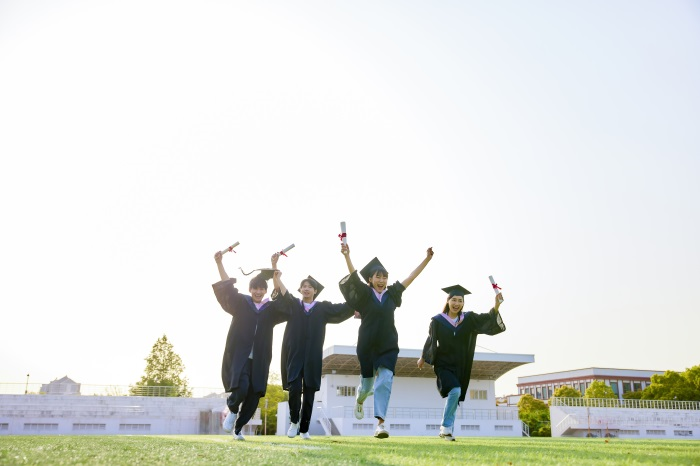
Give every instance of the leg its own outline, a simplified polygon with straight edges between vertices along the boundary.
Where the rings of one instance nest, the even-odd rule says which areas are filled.
[[[301,433],[308,433],[311,418],[313,410],[313,405],[315,397],[315,390],[309,388],[304,385],[303,398],[303,405],[301,413],[300,430]]]
[[[380,366],[377,371],[377,375],[374,387],[374,416],[379,419],[381,424],[385,420],[393,382],[393,372],[385,367]]]
[[[440,432],[440,436],[448,440],[454,440],[453,433],[453,429],[456,411],[458,406],[461,389],[460,387],[455,387],[451,389],[446,398]]]
[[[241,407],[235,425],[234,434],[240,434],[242,429],[254,415],[258,407],[260,396],[259,394],[254,392],[252,385],[250,383],[246,398],[241,405]]]
[[[294,424],[299,423],[299,417],[301,408],[302,396],[302,377],[298,377],[297,379],[289,383],[289,400],[290,422]]]
[[[364,418],[363,403],[367,397],[373,394],[373,389],[374,377],[364,378],[361,375],[360,380],[360,384],[357,388],[356,397],[356,402],[354,410],[355,417],[359,420]]]

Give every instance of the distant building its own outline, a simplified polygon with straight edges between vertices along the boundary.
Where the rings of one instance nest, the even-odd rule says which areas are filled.
[[[642,390],[651,384],[651,376],[657,374],[663,374],[663,371],[602,368],[589,368],[518,377],[518,395],[531,394],[535,399],[546,400],[552,397],[555,390],[562,386],[569,386],[580,391],[582,396],[594,380],[603,380],[621,400],[624,393]]]
[[[53,380],[48,384],[44,384],[41,386],[40,393],[50,395],[80,395],[80,388],[81,384],[77,383],[66,376],[62,377],[63,378]]]
[[[371,436],[376,426],[376,420],[373,416],[373,396],[368,397],[364,404],[365,417],[360,421],[353,416],[356,388],[359,383],[360,369],[355,346],[332,346],[324,349],[321,387],[315,398],[316,402],[309,431],[313,435]],[[457,409],[455,424],[455,436],[523,436],[525,428],[518,415],[517,406],[500,406],[495,397],[495,380],[512,369],[534,361],[534,355],[520,354],[482,353],[476,352],[471,375],[471,380],[465,402]],[[437,391],[435,377],[432,367],[427,365],[420,371],[416,363],[423,351],[418,349],[400,349],[386,422],[391,436],[437,436],[442,418],[444,402]],[[287,401],[278,405],[277,435],[285,435],[289,425],[289,410]]]

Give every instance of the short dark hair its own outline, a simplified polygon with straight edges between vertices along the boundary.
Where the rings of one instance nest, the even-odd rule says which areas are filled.
[[[249,286],[249,290],[256,288],[264,288],[266,291],[268,288],[267,281],[263,278],[262,274],[258,274],[252,279],[251,280]]]

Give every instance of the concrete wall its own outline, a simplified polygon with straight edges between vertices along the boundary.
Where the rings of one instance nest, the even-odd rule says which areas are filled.
[[[29,395],[0,395],[0,435],[65,434],[127,434],[131,435],[146,434],[225,434],[221,428],[222,417],[226,410],[225,400],[221,398],[186,398],[164,397]],[[258,412],[244,433],[251,433],[261,422]]]

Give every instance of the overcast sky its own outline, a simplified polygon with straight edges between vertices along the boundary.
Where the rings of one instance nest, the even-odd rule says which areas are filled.
[[[395,280],[404,280],[433,246],[435,258],[404,294],[404,303],[396,315],[401,348],[422,348],[430,319],[445,303],[442,287],[458,283],[471,290],[466,309],[486,313],[495,299],[487,277],[492,274],[503,288],[505,334],[479,337],[480,350],[535,355],[535,363],[513,370],[496,382],[497,395],[515,393],[518,376],[589,367],[682,371],[699,363],[700,298],[695,294],[700,280],[700,4],[692,1],[266,1],[0,1],[0,197],[2,205],[0,383],[42,382],[66,376],[84,384],[125,385],[138,381],[153,343],[165,333],[183,360],[192,387],[220,387],[220,364],[230,318],[217,304],[210,285],[219,279],[212,254],[237,240],[242,244],[223,262],[245,291],[249,280],[238,271],[268,266],[270,255],[293,242],[297,246],[278,263],[291,290],[309,273],[326,286],[321,299],[343,301],[337,283],[347,272],[338,242],[339,221],[346,221],[353,261],[358,268],[377,255]],[[325,344],[355,345],[358,320],[329,327]],[[278,372],[282,326],[276,328],[273,370]]]

